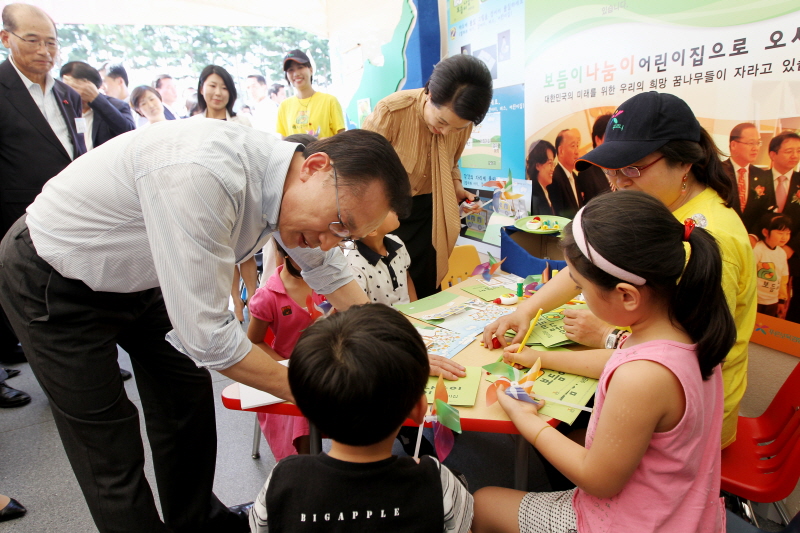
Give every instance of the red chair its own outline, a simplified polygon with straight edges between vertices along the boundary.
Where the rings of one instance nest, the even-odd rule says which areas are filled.
[[[722,452],[722,489],[746,500],[764,503],[773,503],[785,524],[789,523],[790,517],[782,501],[793,491],[800,478],[800,364],[798,364],[786,380],[764,413],[756,418],[738,417],[737,440]]]

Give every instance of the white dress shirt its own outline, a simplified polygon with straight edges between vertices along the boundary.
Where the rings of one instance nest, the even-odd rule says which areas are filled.
[[[64,116],[62,113],[53,90],[55,82],[49,72],[46,77],[46,84],[44,92],[39,84],[32,81],[23,74],[16,66],[13,59],[13,55],[9,55],[11,62],[33,99],[55,134],[64,147],[71,160],[74,156],[74,148],[70,132]],[[68,103],[65,106],[69,107],[72,105]]]
[[[31,238],[39,255],[66,278],[79,279],[95,291],[129,293],[161,286],[173,329],[166,339],[201,366],[213,369],[226,369],[241,360],[252,348],[239,323],[227,309],[234,263],[241,263],[261,248],[277,226],[286,175],[297,144],[279,141],[263,132],[218,120],[182,120],[156,123],[145,129],[117,136],[74,162],[49,182],[27,211]],[[307,283],[320,294],[329,294],[352,280],[345,257],[337,247],[326,253],[320,250],[294,248],[287,251],[301,267]]]
[[[580,206],[580,202],[578,199],[575,180],[575,175],[570,171],[562,164],[558,163],[559,165],[565,173],[569,181],[571,188],[573,192],[573,197]],[[549,195],[548,198],[549,201]]]
[[[87,152],[94,148],[92,134],[93,129],[94,111],[90,107],[87,111],[83,112],[82,117],[84,118],[86,131],[84,133],[84,139],[86,147]]]

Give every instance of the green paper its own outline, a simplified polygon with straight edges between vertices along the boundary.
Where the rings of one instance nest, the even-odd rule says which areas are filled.
[[[471,407],[475,405],[476,400],[480,384],[480,377],[482,373],[480,367],[466,367],[466,377],[453,381],[444,380],[444,384],[448,393],[448,404],[456,406],[464,406]],[[438,381],[438,377],[430,376],[425,388],[426,397],[429,403],[433,402],[435,390]]]
[[[425,298],[406,304],[394,304],[395,308],[402,313],[410,316],[414,314],[426,312],[446,304],[455,299],[459,296],[451,292],[442,291],[440,292]]]
[[[596,391],[598,380],[583,376],[550,370],[542,369],[544,373],[535,382],[533,388],[534,393],[544,397],[563,401],[577,405],[585,406]],[[542,415],[557,419],[571,425],[582,411],[552,402],[548,403],[545,399],[545,405],[537,410]],[[500,376],[496,375],[486,375],[486,382],[495,383]]]
[[[466,287],[461,287],[462,290],[480,298],[485,301],[492,301],[505,295],[514,293],[506,287],[489,287],[479,282],[478,284]]]
[[[518,381],[523,375],[521,371],[503,362],[496,362],[481,367],[490,374],[505,377],[511,381]]]
[[[438,399],[435,400],[436,412],[438,422],[455,432],[460,433],[462,432],[460,422],[460,415],[457,409]]]

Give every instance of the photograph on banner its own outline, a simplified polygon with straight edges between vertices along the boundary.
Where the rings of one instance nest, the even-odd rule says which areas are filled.
[[[524,48],[525,38],[524,34],[525,6],[524,0],[448,0],[448,56],[460,53],[473,55],[484,61],[492,74],[495,88],[519,84],[523,82],[524,72],[519,66],[524,63],[525,53]]]
[[[800,353],[800,256],[793,253],[800,248],[800,100],[800,5],[793,1],[723,7],[711,0],[687,2],[621,1],[603,7],[587,0],[576,0],[568,12],[543,0],[526,3],[525,133],[527,151],[543,140],[561,147],[567,138],[581,156],[593,148],[592,127],[625,100],[649,90],[670,93],[684,99],[723,153],[723,165],[737,193],[734,206],[750,236],[756,258],[753,266],[758,282],[760,315],[752,341],[776,347],[776,338],[795,343],[793,353]],[[575,155],[562,149],[555,155],[553,184],[565,170],[559,155],[563,153],[568,167]],[[573,173],[577,208],[587,201],[581,197],[578,175]]]

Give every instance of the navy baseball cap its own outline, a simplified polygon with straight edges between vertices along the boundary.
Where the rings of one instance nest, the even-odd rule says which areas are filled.
[[[617,169],[629,166],[674,140],[701,141],[701,127],[694,114],[685,101],[671,94],[652,91],[645,93],[641,93],[627,100],[617,108],[606,128],[603,144],[590,151],[577,161],[575,166],[577,170],[584,170],[593,164],[603,168]]]
[[[290,61],[294,61],[301,64],[311,63],[310,59],[305,53],[298,49],[294,49],[287,53],[283,60],[283,67],[285,72],[288,69],[287,64]]]

